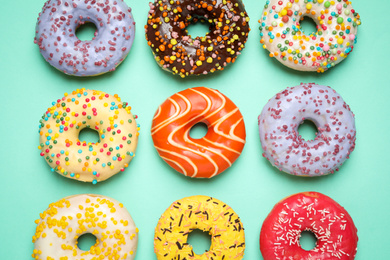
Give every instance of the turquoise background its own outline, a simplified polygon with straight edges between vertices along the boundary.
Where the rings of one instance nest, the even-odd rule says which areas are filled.
[[[323,74],[297,72],[285,67],[275,60],[270,58],[259,42],[258,20],[266,0],[244,0],[250,19],[251,33],[242,55],[224,71],[204,76],[183,79],[161,70],[154,60],[144,36],[144,26],[149,8],[147,0],[125,0],[132,8],[136,23],[136,38],[130,54],[115,72],[92,78],[78,78],[64,75],[46,63],[33,42],[37,17],[45,0],[14,1],[2,1],[0,21],[1,26],[0,55],[0,112],[1,116],[0,185],[0,230],[0,259],[29,259],[33,249],[31,238],[37,226],[34,222],[50,203],[72,194],[95,193],[112,197],[122,202],[132,215],[140,231],[139,245],[136,259],[156,259],[153,250],[154,229],[160,216],[173,201],[188,196],[201,194],[215,197],[230,205],[240,216],[246,231],[246,249],[244,259],[262,259],[258,241],[262,222],[275,204],[284,197],[299,192],[312,190],[325,193],[347,209],[357,226],[359,239],[356,259],[388,259],[390,251],[388,246],[390,206],[389,199],[388,146],[390,145],[388,116],[390,87],[388,82],[389,36],[386,10],[390,10],[390,1],[384,0],[371,1],[353,0],[353,6],[363,19],[358,31],[358,41],[353,52],[345,61]],[[74,181],[51,172],[49,166],[39,154],[38,122],[41,116],[55,99],[61,98],[63,94],[82,87],[101,90],[111,94],[117,94],[131,105],[141,127],[137,155],[125,171],[98,185]],[[333,87],[350,106],[356,116],[357,138],[355,151],[336,174],[318,178],[299,178],[280,172],[261,156],[261,147],[258,134],[257,118],[268,99],[284,88],[297,85],[302,82],[312,82]],[[233,100],[243,114],[247,132],[247,142],[242,154],[232,167],[219,176],[209,180],[190,179],[174,171],[158,155],[153,146],[150,130],[153,115],[160,103],[173,94],[184,89],[197,86],[204,86],[217,89]]]

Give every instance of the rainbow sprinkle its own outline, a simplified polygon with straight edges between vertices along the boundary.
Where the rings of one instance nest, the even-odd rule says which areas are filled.
[[[264,9],[261,19],[259,20],[261,41],[263,48],[270,50],[269,56],[277,58],[280,62],[289,67],[298,70],[323,72],[334,66],[340,62],[352,52],[357,40],[357,28],[361,23],[359,14],[352,7],[350,1],[342,0],[333,1],[319,0],[267,0]],[[300,21],[305,17],[313,18],[317,25],[317,32],[306,35],[300,25]]]
[[[38,147],[41,151],[40,155],[44,157],[53,172],[57,172],[66,177],[88,182],[96,183],[104,180],[125,169],[135,154],[140,127],[135,120],[137,116],[132,116],[131,109],[127,102],[122,102],[118,95],[110,95],[101,91],[83,89],[74,90],[71,94],[65,93],[63,98],[53,102],[51,107],[43,114],[39,127],[40,143]],[[95,130],[99,135],[99,141],[95,143],[78,140],[80,131],[86,127]]]

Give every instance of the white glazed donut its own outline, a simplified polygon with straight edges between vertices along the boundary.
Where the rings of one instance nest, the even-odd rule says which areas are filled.
[[[118,95],[110,95],[102,91],[78,89],[70,94],[65,93],[64,97],[52,103],[51,107],[43,114],[39,127],[40,143],[38,147],[41,151],[41,156],[45,158],[51,169],[66,177],[95,184],[108,178],[126,168],[134,156],[138,141],[138,135],[139,126],[135,121],[136,116],[132,116],[131,109],[127,102],[122,102]],[[80,131],[86,127],[95,130],[99,135],[99,141],[95,143],[89,143],[79,140]]]
[[[36,35],[34,41],[39,47],[41,53],[45,59],[53,66],[66,74],[77,76],[94,76],[114,70],[126,57],[132,46],[135,34],[135,23],[130,9],[123,0],[69,0],[65,1],[49,0],[44,5],[42,11],[39,15],[36,27]],[[93,39],[89,41],[82,41],[77,38],[76,33],[76,28],[87,22],[91,22],[96,26],[97,30]]]
[[[35,234],[32,239],[34,246],[32,257],[37,260],[84,259],[84,260],[101,259],[122,259],[131,260],[135,258],[138,240],[138,230],[131,216],[122,203],[110,198],[101,195],[83,194],[63,198],[56,202],[50,204],[48,209],[40,214],[40,219],[36,220],[37,225]],[[93,234],[96,238],[96,244],[91,247],[89,251],[83,251],[77,247],[78,238],[84,234]]]
[[[344,0],[314,0],[310,1],[302,0],[267,0],[260,21],[260,28],[261,42],[264,48],[270,50],[270,57],[274,57],[284,65],[293,69],[303,71],[312,71],[323,72],[339,63],[351,53],[356,43],[357,28],[361,23],[359,14],[352,7],[350,1]],[[310,17],[317,23],[317,32],[306,36],[300,26],[300,21],[305,17]]]
[[[265,157],[276,167],[283,171],[293,175],[306,176],[319,176],[332,173],[340,167],[354,149],[355,145],[356,135],[354,115],[348,106],[337,92],[329,87],[312,84],[301,84],[299,86],[288,88],[280,92],[270,99],[263,109],[258,119],[260,138]],[[316,125],[318,132],[314,140],[305,141],[298,133],[298,127],[305,120],[311,121]]]

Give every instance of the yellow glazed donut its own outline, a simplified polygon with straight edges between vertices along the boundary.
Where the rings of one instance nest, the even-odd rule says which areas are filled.
[[[118,95],[110,95],[101,91],[78,89],[70,94],[65,93],[64,97],[52,103],[42,117],[39,129],[41,156],[45,158],[51,169],[66,177],[76,179],[80,181],[96,183],[105,180],[120,171],[124,170],[135,155],[138,139],[138,133],[139,127],[135,121],[136,116],[132,116],[131,109],[127,102],[122,102]],[[89,143],[79,140],[80,131],[86,127],[95,130],[99,135],[99,141],[95,143]]]
[[[99,259],[122,259],[131,260],[135,258],[138,240],[138,231],[132,218],[128,211],[124,208],[122,204],[115,200],[101,195],[83,194],[63,198],[56,202],[50,204],[48,209],[40,214],[40,219],[36,220],[37,225],[36,232],[32,239],[34,245],[33,258],[39,260],[61,260],[82,259],[86,260]],[[80,236],[88,233],[93,234],[96,238],[96,244],[91,247],[89,251],[84,251],[78,248],[77,241]]]
[[[238,215],[226,204],[216,199],[210,197],[198,195],[184,198],[173,203],[162,215],[155,229],[154,248],[158,260],[187,259],[206,260],[228,260],[233,259],[238,260],[243,258],[245,247],[245,242],[244,229]],[[187,243],[188,234],[197,229],[211,234],[211,243],[210,250],[200,255],[196,255],[193,251],[192,246]]]

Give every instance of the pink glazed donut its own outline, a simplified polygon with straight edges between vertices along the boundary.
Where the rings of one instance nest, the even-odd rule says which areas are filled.
[[[354,115],[348,106],[337,92],[328,86],[322,86],[308,83],[286,89],[280,92],[270,99],[263,109],[258,119],[260,138],[265,157],[276,167],[283,171],[293,175],[306,176],[311,177],[316,176],[320,176],[332,173],[340,167],[354,149],[355,145],[356,135]],[[298,134],[298,126],[306,120],[312,121],[316,126],[318,131],[314,140],[305,140]]]
[[[53,66],[66,74],[77,76],[94,76],[115,70],[118,65],[124,60],[131,48],[135,34],[135,23],[130,9],[123,0],[107,0],[103,1],[89,0],[69,0],[65,1],[55,0],[49,0],[44,5],[42,11],[39,15],[36,27],[36,34],[34,41],[38,46],[43,57]],[[91,22],[96,26],[97,30],[93,39],[89,41],[82,41],[77,38],[76,33],[77,28],[87,22]]]

